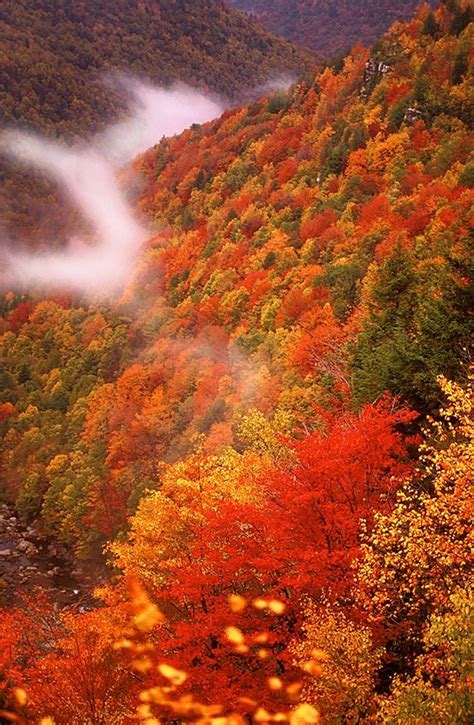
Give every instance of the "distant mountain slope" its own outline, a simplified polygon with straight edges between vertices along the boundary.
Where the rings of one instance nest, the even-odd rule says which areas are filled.
[[[473,721],[468,681],[470,524],[472,492],[472,424],[467,375],[474,335],[472,224],[474,158],[471,128],[474,81],[474,26],[457,2],[430,15],[425,8],[411,21],[397,25],[370,50],[357,46],[345,59],[301,80],[288,91],[263,98],[159,143],[134,162],[144,178],[140,208],[155,225],[121,298],[110,305],[9,293],[0,306],[0,497],[14,506],[22,521],[70,548],[76,557],[51,570],[30,566],[30,535],[5,508],[10,540],[4,538],[2,598],[27,592],[16,613],[0,612],[0,704],[18,703],[16,721],[71,723],[144,721],[284,722],[461,724]],[[88,559],[81,568],[91,576],[64,613],[46,603],[50,592],[60,604],[77,558]],[[93,575],[100,555],[114,565],[106,582]],[[433,416],[421,439],[417,432],[427,413]],[[105,606],[88,596],[95,583]],[[31,586],[43,574],[43,596]],[[305,705],[293,701],[302,683]],[[133,598],[129,606],[124,598],[127,581]],[[43,541],[52,555],[58,545]]]
[[[352,47],[359,41],[366,45],[375,42],[395,21],[409,18],[420,4],[419,0],[380,0],[376,2],[372,0],[289,0],[229,0],[234,6],[255,16],[271,31],[282,35],[294,41],[312,48],[318,52],[330,57],[345,51]],[[430,5],[437,5],[436,0],[430,0]]]
[[[472,96],[472,25],[464,28],[453,13],[439,9],[434,24],[421,17],[394,29],[372,52],[357,48],[347,57],[341,71],[330,68],[297,84],[292,90],[226,113],[222,118],[162,142],[135,162],[145,179],[141,209],[157,226],[157,234],[149,241],[117,313],[8,296],[3,306],[0,392],[7,443],[0,461],[8,487],[6,493],[24,515],[45,517],[63,540],[83,550],[103,531],[108,537],[125,525],[127,513],[158,475],[158,461],[184,458],[196,444],[211,452],[236,443],[242,413],[252,407],[285,426],[311,419],[316,402],[326,408],[336,401],[358,406],[378,399],[386,390],[405,399],[423,415],[440,404],[436,375],[460,378],[473,334],[470,231],[474,178],[470,116]]]
[[[282,72],[298,75],[315,64],[309,51],[294,48],[289,42],[265,32],[261,25],[218,0],[116,0],[109,2],[102,0],[3,0],[0,5],[0,33],[1,39],[0,68],[0,125],[22,126],[65,137],[82,136],[109,122],[123,107],[110,88],[105,88],[102,81],[104,72],[117,69],[146,78],[156,83],[165,84],[178,80],[221,94],[230,99],[242,99],[246,92]],[[2,163],[0,167],[0,196],[9,212],[2,220],[4,229],[13,236],[15,224],[24,226],[40,217],[37,204],[28,203],[27,196],[38,196],[38,186],[44,187],[43,198],[50,192],[47,182],[38,182],[34,191],[28,178],[16,175],[12,181],[11,170]]]
[[[166,141],[149,151],[141,164],[150,184],[141,208],[153,218],[172,228],[171,243],[161,255],[170,312],[156,312],[167,327],[196,330],[206,320],[224,325],[232,341],[265,365],[275,353],[284,370],[270,366],[270,374],[290,378],[297,369],[302,376],[301,400],[306,386],[340,378],[351,379],[352,394],[357,403],[371,401],[386,390],[403,397],[423,413],[437,404],[436,374],[457,377],[472,328],[464,310],[469,309],[469,207],[474,173],[470,127],[472,108],[472,25],[460,4],[456,4],[451,12],[444,6],[433,16],[425,11],[409,22],[396,26],[370,51],[356,47],[339,70],[328,68],[312,81],[301,81],[289,95],[276,96],[228,114],[211,124]],[[150,271],[157,261],[150,256]],[[147,324],[154,315],[147,309]]]
[[[100,0],[84,0],[72,3],[68,0],[3,0],[0,6],[0,24],[2,40],[2,62],[0,80],[3,122],[18,122],[54,130],[60,133],[82,133],[95,127],[100,119],[114,110],[113,102],[99,81],[102,72],[111,69],[122,69],[164,84],[179,80],[235,98],[253,86],[266,80],[277,72],[301,73],[313,63],[310,54],[266,32],[250,18],[238,13],[219,0],[115,0],[111,3]]]

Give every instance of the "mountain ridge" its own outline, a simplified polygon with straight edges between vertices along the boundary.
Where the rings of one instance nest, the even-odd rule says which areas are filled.
[[[420,4],[419,0],[404,0],[394,3],[389,0],[375,4],[369,1],[335,0],[329,3],[312,0],[278,0],[269,3],[265,0],[229,0],[231,4],[257,18],[270,30],[300,44],[311,48],[327,58],[346,52],[358,42],[367,45],[373,43],[395,22],[409,19]],[[437,5],[437,0],[428,0],[433,7]]]
[[[344,722],[472,722],[470,655],[473,420],[471,344],[474,338],[472,224],[474,157],[472,127],[474,27],[455,0],[450,0],[431,15],[426,7],[367,50],[359,44],[344,59],[300,80],[289,89],[224,112],[222,117],[159,142],[132,164],[144,179],[138,206],[154,229],[119,300],[7,293],[1,300],[0,359],[1,496],[15,506],[19,520],[37,524],[21,542],[15,542],[17,517],[1,507],[8,539],[2,539],[2,595],[29,594],[18,607],[3,611],[0,638],[0,702],[10,719],[61,723],[146,721],[335,723]],[[37,579],[35,527],[65,545],[88,571],[92,560],[109,561],[114,571],[95,592],[65,591],[61,559],[49,570],[41,596],[30,590]],[[61,596],[49,604],[48,593],[61,587]],[[76,604],[58,612],[65,595]]]
[[[113,489],[122,475],[124,489],[113,495],[135,498],[134,482],[137,476],[149,481],[155,466],[153,450],[166,460],[184,457],[204,433],[208,452],[234,442],[239,414],[249,406],[302,426],[317,402],[331,406],[348,398],[356,408],[390,391],[426,415],[438,405],[436,374],[463,377],[463,350],[469,347],[470,321],[463,311],[469,307],[468,209],[472,196],[472,164],[469,148],[469,100],[472,63],[468,61],[473,25],[451,34],[451,13],[438,11],[439,34],[423,34],[423,17],[396,28],[371,52],[358,47],[347,57],[343,69],[326,68],[320,75],[299,82],[291,90],[224,113],[221,118],[163,141],[134,162],[146,181],[139,209],[159,230],[149,241],[117,311],[77,313],[74,334],[89,339],[88,326],[93,326],[94,353],[63,340],[61,330],[76,313],[51,302],[19,304],[17,296],[6,302],[4,325],[19,341],[8,340],[4,366],[14,400],[32,395],[32,404],[45,384],[45,404],[57,416],[74,405],[83,388],[67,360],[72,353],[79,372],[91,364],[89,421],[85,428],[95,431],[108,466],[119,470],[107,482]],[[44,384],[38,375],[24,387],[37,357],[45,374],[50,354],[34,341],[35,356],[23,362],[22,330],[35,339],[35,326],[51,330],[62,365],[69,374]],[[121,397],[133,389],[139,407],[156,406],[155,417],[164,422],[149,434],[141,417],[135,426],[136,448],[128,446],[127,407]],[[52,497],[44,510],[60,530],[62,513]],[[6,467],[13,482],[22,456],[13,450]],[[34,509],[27,490],[14,493],[25,512]],[[109,406],[116,407],[109,428],[101,428],[101,414],[109,421]],[[113,514],[108,530],[118,525]],[[161,392],[154,396],[152,379]],[[123,517],[124,500],[116,516]],[[186,382],[178,376],[186,368]],[[17,433],[21,451],[21,425]]]
[[[312,54],[268,33],[263,27],[219,0],[198,0],[192,3],[181,0],[116,0],[113,4],[84,0],[72,4],[65,0],[3,0],[0,9],[2,52],[0,70],[1,124],[68,140],[81,140],[121,118],[126,109],[123,94],[115,91],[113,83],[105,83],[108,74],[120,72],[141,78],[156,85],[168,86],[175,81],[186,82],[212,94],[219,94],[228,102],[241,101],[258,86],[280,74],[298,75],[313,66],[316,61]],[[55,186],[42,176],[28,177],[2,159],[0,165],[0,199],[3,207],[0,216],[3,236],[19,243],[25,236],[40,241],[64,235],[64,223],[52,219],[53,197],[57,210],[66,206]],[[67,216],[71,218],[72,210],[68,209]]]

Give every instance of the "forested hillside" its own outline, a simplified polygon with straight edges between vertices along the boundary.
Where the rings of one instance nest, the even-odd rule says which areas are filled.
[[[139,206],[155,229],[117,303],[86,304],[67,296],[46,299],[9,293],[3,300],[0,372],[3,496],[27,522],[36,521],[81,559],[108,558],[116,577],[97,593],[102,605],[83,614],[73,608],[59,615],[43,598],[4,614],[0,642],[0,677],[5,705],[28,718],[54,717],[54,723],[127,722],[132,713],[146,722],[311,723],[467,723],[474,713],[467,654],[472,646],[470,568],[473,465],[472,378],[472,218],[474,163],[471,129],[473,98],[473,26],[463,4],[449,0],[431,15],[426,7],[407,23],[398,23],[369,51],[357,46],[341,64],[299,81],[291,89],[227,112],[219,119],[159,143],[134,163],[145,179]]]
[[[234,6],[256,17],[270,30],[308,47],[329,58],[345,52],[359,41],[365,45],[369,45],[378,39],[394,22],[409,19],[421,3],[417,0],[382,0],[374,3],[368,0],[277,0],[269,2],[268,0],[229,0]],[[439,3],[434,0],[429,3],[434,7]]]
[[[266,32],[262,26],[218,0],[145,0],[116,0],[112,3],[92,0],[71,3],[67,0],[3,0],[0,9],[0,33],[2,38],[0,76],[0,122],[3,127],[13,125],[69,139],[82,138],[112,122],[125,110],[124,97],[105,82],[109,71],[134,75],[157,84],[166,85],[178,81],[221,95],[227,102],[241,100],[257,86],[282,74],[296,76],[315,65],[312,54]],[[37,224],[48,208],[50,217],[55,186],[43,178],[36,178],[34,184],[27,176],[16,173],[2,160],[0,166],[1,235],[14,238],[35,232],[31,219]],[[53,223],[42,234],[58,234],[60,226]]]
[[[268,33],[250,19],[234,11],[219,0],[195,0],[191,3],[180,0],[114,0],[113,4],[91,0],[71,3],[66,0],[3,0],[0,10],[3,52],[0,86],[2,97],[2,123],[19,123],[65,136],[82,135],[109,121],[116,112],[113,95],[104,91],[100,74],[108,70],[123,70],[166,85],[178,80],[219,93],[230,99],[239,99],[245,92],[279,72],[298,73],[311,65],[311,55]]]

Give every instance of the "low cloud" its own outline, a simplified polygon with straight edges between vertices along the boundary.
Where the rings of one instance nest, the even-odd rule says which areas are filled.
[[[147,231],[128,205],[117,176],[118,170],[135,156],[156,143],[164,136],[179,133],[194,123],[203,123],[220,115],[223,109],[217,102],[194,90],[181,85],[166,89],[153,87],[129,78],[120,78],[119,84],[129,99],[129,116],[89,142],[84,142],[69,146],[51,141],[34,134],[27,134],[13,130],[4,131],[0,137],[0,152],[27,168],[38,170],[57,181],[91,225],[94,233],[92,242],[72,236],[65,248],[51,253],[17,252],[6,246],[2,252],[4,270],[0,282],[4,289],[26,290],[33,288],[45,291],[71,291],[85,295],[109,295],[119,291],[123,286],[143,242],[147,237]]]
[[[182,84],[176,84],[169,88],[159,88],[119,75],[109,81],[116,89],[125,93],[130,100],[130,116],[122,122],[111,127],[96,140],[98,148],[109,160],[122,165],[124,160],[128,161],[155,144],[164,136],[171,136],[184,130],[195,123],[201,124],[220,116],[224,109],[218,101]]]

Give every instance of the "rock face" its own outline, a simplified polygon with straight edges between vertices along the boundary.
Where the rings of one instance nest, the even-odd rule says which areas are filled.
[[[412,124],[419,120],[422,116],[422,111],[414,106],[407,107],[404,117],[404,122],[408,124]]]
[[[0,504],[0,606],[8,606],[23,594],[31,594],[36,587],[42,589],[60,606],[78,602],[85,588],[71,572],[71,565],[65,553],[61,552],[59,546],[51,542],[33,527],[24,527],[19,520],[5,504]]]
[[[34,544],[29,541],[25,539],[20,539],[17,545],[17,551],[24,553],[27,555],[33,555],[38,553],[38,549]]]
[[[391,70],[390,66],[382,61],[378,61],[370,57],[366,64],[365,68],[363,85],[360,94],[362,99],[365,101],[369,98],[370,94],[377,82]]]

